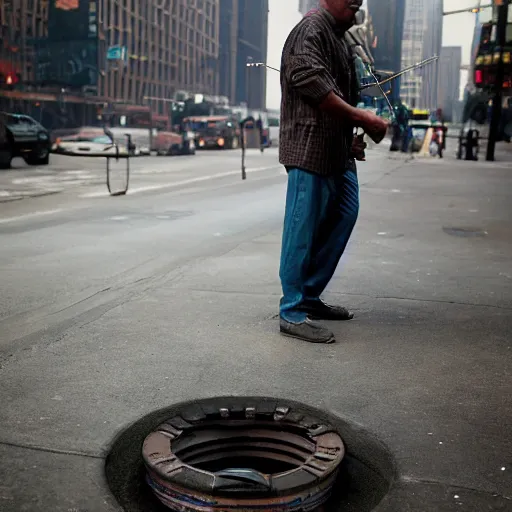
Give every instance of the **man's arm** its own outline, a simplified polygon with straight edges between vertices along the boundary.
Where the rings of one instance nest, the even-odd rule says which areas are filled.
[[[353,107],[338,94],[335,82],[328,70],[328,65],[322,51],[319,35],[312,31],[308,31],[308,27],[301,27],[300,31],[291,43],[294,45],[293,54],[289,55],[284,64],[284,72],[289,86],[300,94],[313,106],[334,117],[348,121],[355,126],[362,127],[375,142],[379,142],[384,138],[388,123],[371,112]]]
[[[362,126],[367,120],[366,115],[368,112],[354,107],[349,104],[333,91],[332,91],[327,94],[319,105],[319,108],[334,117],[350,120],[354,126]]]
[[[370,111],[353,107],[333,92],[330,92],[322,101],[319,105],[320,109],[332,116],[350,121],[356,127],[361,127],[372,139],[377,144],[381,142],[386,135],[389,126],[388,122]]]
[[[313,106],[318,107],[328,94],[336,90],[336,86],[335,81],[328,71],[328,65],[322,52],[319,36],[307,26],[302,25],[296,28],[297,32],[293,38],[285,43],[293,46],[290,49],[284,48],[288,55],[284,62],[282,67],[289,87],[298,92],[307,102]]]

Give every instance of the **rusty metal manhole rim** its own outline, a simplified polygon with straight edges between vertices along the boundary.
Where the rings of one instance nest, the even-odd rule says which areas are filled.
[[[254,402],[241,405],[219,404],[219,399],[213,399],[211,403],[185,405],[171,418],[158,426],[144,441],[142,453],[147,473],[146,480],[159,500],[167,506],[185,510],[203,510],[205,506],[212,510],[223,507],[266,510],[284,507],[289,510],[312,510],[327,500],[345,452],[343,441],[333,425],[316,417],[305,414],[285,401],[270,404],[266,402]],[[267,473],[246,468],[229,467],[214,471],[204,469],[202,465],[217,462],[234,454],[288,464],[287,469],[273,473]]]

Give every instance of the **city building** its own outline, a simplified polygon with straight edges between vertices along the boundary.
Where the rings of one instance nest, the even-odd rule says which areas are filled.
[[[317,8],[319,3],[319,0],[299,0],[299,12],[303,15],[304,15],[312,9]]]
[[[248,67],[247,64],[253,62],[265,63],[267,56],[268,24],[268,0],[238,0],[239,5],[238,12],[238,33],[235,104],[246,103],[250,109],[265,109],[266,103],[266,68],[262,66],[258,67]]]
[[[372,25],[373,29],[372,53],[374,60],[374,66],[377,71],[383,72],[396,73],[401,69],[402,61],[402,43],[406,0],[389,0],[385,2],[381,0],[367,0],[367,6],[369,21]],[[392,91],[390,95],[390,99],[398,99],[400,96],[400,80],[395,80],[392,85]]]
[[[438,67],[438,74],[437,101],[438,105],[443,111],[443,115],[446,121],[452,121],[457,103],[460,97],[460,70],[462,59],[462,47],[442,47]]]
[[[248,105],[251,109],[265,110],[266,98],[266,68],[262,66],[258,67],[251,67],[246,65],[252,63],[265,63],[267,52],[268,26],[268,0],[220,0],[220,43],[219,52],[220,94],[228,98],[232,105]]]
[[[228,98],[231,104],[235,104],[236,100],[237,57],[238,41],[238,20],[239,0],[220,0],[219,8],[220,12],[219,33],[219,80],[220,94]]]
[[[440,54],[442,42],[443,8],[443,0],[389,0],[385,2],[381,0],[368,0],[367,5],[374,33],[373,55],[376,71],[396,72],[403,68],[413,65],[429,57]],[[394,81],[391,98],[396,99],[400,98],[411,107],[437,109],[437,87],[438,65],[434,63],[405,75],[399,80]]]
[[[440,54],[442,42],[443,6],[442,0],[407,0],[405,6],[401,56],[401,67],[405,68],[413,65],[429,57]],[[404,75],[401,81],[400,94],[402,100],[412,108],[421,108],[435,110],[438,106],[437,101],[438,63],[433,63]]]
[[[156,114],[168,114],[169,101],[177,96],[198,94],[217,95],[219,91],[219,0],[147,0],[143,2],[128,2],[121,0],[58,0],[52,1],[4,0],[0,4],[0,23],[3,45],[0,62],[8,62],[21,76],[15,88],[0,89],[0,107],[32,113],[36,106],[52,117],[52,124],[64,122],[74,124],[90,122],[92,114],[101,104],[122,103],[136,105],[149,104]]]
[[[29,41],[46,37],[47,33],[48,1],[24,2],[20,4],[20,0],[1,0],[0,6],[0,88],[5,88],[9,81],[15,86],[19,83],[32,83],[34,78],[34,48]]]

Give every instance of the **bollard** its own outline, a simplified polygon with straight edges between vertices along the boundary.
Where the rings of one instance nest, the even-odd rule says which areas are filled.
[[[479,136],[480,134],[478,130],[474,129],[469,129],[466,140],[466,160],[478,161],[479,143]]]
[[[457,153],[456,157],[460,160],[473,161],[478,161],[479,145],[480,134],[479,130],[475,129],[469,129],[465,135],[464,134],[462,129],[459,136]]]

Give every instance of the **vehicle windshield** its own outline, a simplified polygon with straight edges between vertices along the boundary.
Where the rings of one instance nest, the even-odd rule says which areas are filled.
[[[109,137],[105,135],[100,135],[90,134],[92,135],[84,134],[75,134],[77,135],[72,135],[60,137],[61,142],[87,142],[103,144],[110,144],[112,143]]]
[[[233,123],[229,122],[225,120],[206,120],[202,121],[191,121],[190,126],[193,131],[200,132],[209,132],[225,128],[226,127],[233,126]]]
[[[36,123],[32,119],[25,116],[12,114],[8,114],[7,117],[7,122],[10,124],[34,124]]]

